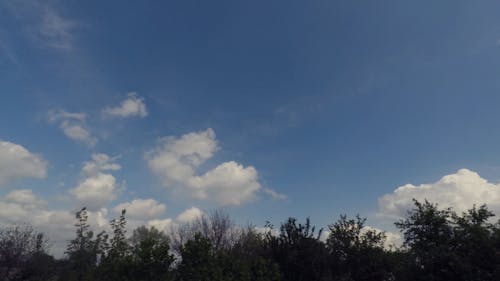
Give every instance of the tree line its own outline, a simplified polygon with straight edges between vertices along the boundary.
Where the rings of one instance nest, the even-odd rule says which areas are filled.
[[[414,201],[414,208],[408,211],[406,217],[394,223],[404,237],[402,246],[388,248],[384,246],[386,239],[385,233],[364,227],[366,219],[357,216],[352,218],[342,215],[328,227],[327,239],[321,239],[323,229],[317,229],[308,218],[303,223],[294,218],[289,218],[277,227],[268,224],[265,232],[259,232],[252,226],[237,226],[225,212],[218,210],[182,225],[169,233],[165,233],[153,227],[142,226],[135,229],[129,236],[126,232],[126,210],[110,222],[111,232],[94,232],[88,222],[87,210],[83,208],[76,213],[75,236],[67,245],[64,258],[56,259],[48,253],[48,238],[27,225],[7,226],[0,228],[0,280],[11,281],[17,280],[112,281],[206,281],[271,281],[350,280],[354,281],[383,280],[500,280],[500,221],[493,222],[494,215],[486,206],[474,207],[460,214],[451,209],[440,209],[435,203]]]

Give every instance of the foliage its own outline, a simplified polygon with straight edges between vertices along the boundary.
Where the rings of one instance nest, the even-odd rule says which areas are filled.
[[[478,208],[474,207],[461,215],[457,215],[452,209],[439,210],[438,206],[427,201],[423,203],[414,200],[416,208],[410,211],[405,219],[395,224],[403,232],[405,239],[404,244],[407,248],[407,252],[411,259],[407,271],[413,271],[415,280],[498,280],[498,271],[500,262],[499,249],[496,238],[499,227],[488,221],[494,215],[483,205]]]
[[[43,276],[48,278],[51,274],[45,270],[51,263],[53,259],[47,254],[48,242],[43,233],[38,233],[29,225],[20,226],[16,225],[0,229],[0,280],[35,280],[34,276]],[[41,264],[48,266],[46,267],[40,267]]]
[[[435,203],[414,201],[415,207],[395,225],[405,237],[402,248],[384,248],[385,234],[365,226],[366,219],[359,217],[349,218],[343,215],[328,227],[328,237],[323,241],[321,228],[318,232],[309,219],[300,224],[294,217],[282,223],[278,232],[269,223],[264,234],[256,232],[255,227],[250,225],[245,228],[236,226],[226,213],[219,210],[181,226],[169,236],[154,227],[141,226],[133,230],[131,235],[127,238],[127,221],[124,209],[119,218],[110,221],[111,235],[103,231],[95,235],[88,222],[88,211],[84,208],[76,213],[75,236],[67,245],[65,259],[57,260],[47,253],[48,243],[44,235],[27,226],[0,227],[0,280],[13,281],[21,280],[32,281],[76,280],[81,281],[119,280],[130,281],[189,281],[193,280],[241,281],[350,280],[354,281],[375,280],[435,280],[464,280],[477,281],[500,280],[500,224],[492,221],[493,213],[484,206],[474,207],[459,215],[451,209],[440,209]]]
[[[153,281],[158,280],[172,280],[172,266],[174,262],[174,257],[170,252],[169,238],[162,232],[161,232],[154,227],[148,228],[141,226],[134,231],[130,240],[132,245],[132,272],[133,280],[149,280]]]
[[[96,266],[99,260],[104,258],[108,247],[108,236],[104,231],[95,236],[88,223],[88,216],[86,208],[82,208],[80,211],[76,212],[76,218],[77,222],[75,223],[76,231],[76,237],[70,241],[65,252],[68,258],[68,266],[63,275],[63,280],[76,280],[80,281],[87,280],[93,280]]]
[[[383,247],[385,239],[385,234],[374,230],[365,228],[365,223],[366,219],[362,218],[358,215],[355,219],[347,219],[346,215],[341,215],[339,220],[333,224],[329,226],[330,232],[326,242],[326,246],[328,250],[331,269],[332,274],[338,279],[345,280],[387,280],[390,276],[390,270],[389,261]]]
[[[323,244],[320,240],[322,229],[316,233],[315,228],[311,223],[309,217],[304,224],[298,223],[295,218],[289,218],[280,228],[280,232],[278,236],[274,236],[270,230],[266,235],[266,241],[269,252],[269,257],[279,265],[280,271],[283,275],[284,280],[325,280],[328,278],[327,271],[327,257],[326,250]]]

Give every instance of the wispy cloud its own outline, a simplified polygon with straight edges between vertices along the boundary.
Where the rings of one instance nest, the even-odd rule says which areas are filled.
[[[4,57],[5,58],[12,63],[16,65],[18,64],[18,60],[17,57],[10,47],[0,38],[0,57]]]
[[[286,200],[289,198],[284,194],[280,193],[272,189],[268,188],[264,188],[263,191],[265,193],[271,196],[273,199],[278,200]]]
[[[43,10],[39,26],[39,35],[41,40],[49,47],[57,49],[61,49],[68,50],[73,48],[73,30],[78,25],[74,21],[64,18],[59,14],[50,6],[45,6]]]
[[[44,1],[4,1],[2,4],[18,22],[20,29],[37,47],[61,50],[70,50],[74,48],[75,30],[80,24],[76,21],[63,16],[61,12],[51,3]]]
[[[75,113],[63,111],[50,111],[48,115],[49,115],[49,122],[59,122],[59,127],[67,137],[76,141],[81,142],[91,147],[97,143],[98,139],[92,135],[90,131],[86,125],[86,114],[82,113]]]

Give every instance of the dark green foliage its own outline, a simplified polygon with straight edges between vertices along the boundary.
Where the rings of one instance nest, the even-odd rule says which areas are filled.
[[[31,258],[27,262],[25,269],[20,274],[19,278],[13,280],[36,281],[46,281],[55,279],[59,268],[58,263],[52,256],[44,252],[35,252]]]
[[[357,215],[355,219],[349,219],[343,214],[337,222],[329,226],[330,233],[327,240],[326,244],[329,254],[329,259],[332,273],[335,279],[344,280],[387,280],[390,276],[390,267],[389,260],[383,246],[385,239],[384,233],[365,228],[364,224],[366,220]]]
[[[147,229],[144,225],[135,230],[130,240],[132,244],[132,255],[131,274],[134,280],[140,281],[173,280],[172,273],[172,265],[174,261],[174,257],[170,252],[169,240],[167,236],[153,227]]]
[[[32,227],[27,225],[21,226],[17,226],[7,227],[0,230],[0,280],[47,280],[53,277],[53,271],[51,270],[55,263],[53,258],[47,254],[48,243],[43,234],[35,231]]]
[[[234,259],[238,259],[241,265],[243,265],[248,273],[247,275],[249,280],[264,281],[271,281],[280,280],[280,273],[278,265],[270,258],[268,256],[266,247],[266,241],[262,234],[256,233],[254,227],[250,226],[245,230],[243,231],[230,251],[230,256]]]
[[[61,279],[64,280],[76,280],[80,281],[87,280],[94,280],[95,269],[99,260],[104,258],[106,252],[108,235],[103,231],[94,237],[94,232],[90,230],[90,226],[87,221],[89,218],[85,207],[76,213],[77,224],[75,224],[76,230],[76,238],[70,241],[65,252],[68,258],[67,267]]]
[[[403,232],[405,239],[404,243],[407,248],[407,253],[410,259],[407,270],[413,272],[414,280],[498,280],[498,270],[500,263],[500,258],[498,254],[500,249],[496,243],[495,236],[498,231],[498,225],[494,225],[487,221],[494,215],[483,205],[478,208],[474,207],[460,216],[450,209],[440,210],[437,206],[426,201],[422,203],[414,200],[416,208],[408,212],[407,218],[395,224]]]
[[[235,246],[230,249],[217,249],[211,244],[210,240],[199,233],[195,234],[194,238],[181,247],[181,262],[178,267],[178,280],[209,280],[232,281],[277,281],[281,279],[277,265],[270,260],[260,255],[263,251],[262,244],[263,241],[261,237],[253,232],[245,232],[244,237]]]
[[[287,222],[281,225],[279,236],[274,236],[270,230],[266,237],[270,258],[278,264],[284,280],[328,280],[327,263],[327,253],[323,243],[319,240],[322,230],[315,232],[315,227],[311,225],[308,217],[305,224],[297,223],[296,218],[289,218]]]
[[[484,206],[475,207],[460,215],[449,209],[440,209],[432,203],[415,201],[415,208],[409,211],[406,217],[396,223],[405,238],[402,248],[384,249],[385,234],[365,226],[365,219],[358,216],[350,219],[344,215],[328,227],[329,233],[325,242],[321,238],[322,230],[317,231],[308,218],[303,224],[291,217],[281,225],[279,231],[274,231],[271,225],[267,225],[269,230],[264,234],[257,233],[254,227],[240,228],[235,226],[226,214],[220,210],[177,229],[178,233],[172,233],[174,243],[169,236],[155,228],[142,226],[134,230],[131,237],[127,239],[125,211],[110,223],[112,231],[110,237],[104,232],[95,235],[87,221],[87,213],[85,208],[76,213],[75,238],[68,242],[65,259],[56,260],[47,253],[47,241],[43,234],[36,232],[29,226],[0,228],[0,281],[53,281],[57,280],[84,281],[118,280],[123,281],[277,281],[281,280],[288,281],[302,280],[325,281],[349,280],[356,281],[401,280],[406,281],[435,280],[481,281],[500,280],[500,224],[492,222],[493,213]]]
[[[181,249],[181,255],[182,261],[178,268],[179,280],[186,281],[193,281],[195,280],[200,281],[221,280],[218,278],[222,278],[222,270],[216,266],[216,256],[212,246],[209,240],[198,233],[195,235],[193,240],[189,240]]]
[[[109,248],[107,249],[107,253],[102,259],[98,267],[99,277],[101,280],[118,281],[132,280],[131,268],[132,262],[131,250],[126,238],[126,220],[125,215],[126,211],[122,210],[120,218],[111,220],[110,225],[113,232],[113,235],[110,240]]]

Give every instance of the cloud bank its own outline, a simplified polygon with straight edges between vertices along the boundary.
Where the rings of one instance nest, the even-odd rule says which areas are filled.
[[[478,205],[485,204],[495,213],[500,214],[500,184],[488,182],[477,173],[467,169],[461,169],[453,174],[446,175],[436,182],[418,185],[408,184],[399,187],[390,194],[386,194],[379,198],[379,215],[383,217],[392,218],[399,218],[405,215],[407,210],[413,209],[414,205],[412,199],[423,201],[426,199],[432,203],[437,203],[441,208],[451,207],[460,212],[472,208],[474,204]]]
[[[47,175],[47,162],[37,155],[29,151],[23,146],[10,142],[0,140],[0,185],[3,185],[15,180],[26,178],[45,178]]]

